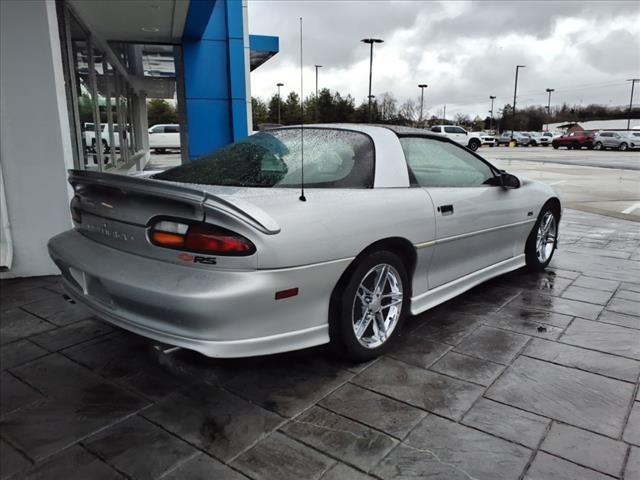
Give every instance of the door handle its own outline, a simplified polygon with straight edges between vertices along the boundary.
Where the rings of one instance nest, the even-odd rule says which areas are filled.
[[[441,213],[443,215],[451,215],[455,212],[454,211],[453,205],[442,205],[437,207],[437,211]]]

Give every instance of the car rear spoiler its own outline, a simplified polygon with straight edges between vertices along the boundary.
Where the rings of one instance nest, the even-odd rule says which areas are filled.
[[[83,170],[70,169],[68,180],[74,189],[79,185],[91,185],[104,186],[117,189],[124,193],[133,192],[140,194],[171,199],[188,203],[197,208],[204,220],[205,214],[205,209],[213,209],[224,213],[248,224],[265,234],[272,235],[280,232],[280,227],[274,219],[263,210],[251,203],[243,201],[233,202],[199,188],[194,184],[183,184],[149,178]]]

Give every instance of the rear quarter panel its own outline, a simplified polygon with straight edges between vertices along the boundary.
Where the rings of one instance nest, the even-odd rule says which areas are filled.
[[[346,189],[308,189],[305,193],[307,201],[299,201],[300,191],[296,189],[272,189],[245,193],[242,199],[260,206],[281,227],[277,234],[261,233],[241,222],[227,223],[224,217],[215,218],[216,212],[212,210],[207,212],[207,219],[244,235],[257,245],[257,269],[275,269],[314,264],[336,260],[354,258],[366,248],[379,240],[399,237],[415,245],[433,240],[435,236],[435,223],[433,203],[427,193],[419,188],[406,187],[402,188]],[[414,288],[418,290],[426,285],[426,268],[418,269],[423,271],[414,277]],[[420,249],[418,253],[418,262],[426,266],[431,249]]]

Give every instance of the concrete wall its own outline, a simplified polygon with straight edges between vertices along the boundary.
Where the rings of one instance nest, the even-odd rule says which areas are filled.
[[[0,8],[0,152],[14,252],[13,266],[9,272],[3,273],[1,277],[10,277],[53,274],[58,272],[48,256],[46,244],[51,236],[70,228],[71,222],[68,206],[71,191],[66,182],[66,170],[73,167],[72,154],[55,4],[53,0],[1,0]]]

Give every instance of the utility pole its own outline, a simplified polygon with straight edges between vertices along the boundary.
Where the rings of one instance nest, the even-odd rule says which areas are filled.
[[[551,93],[554,92],[554,89],[547,88],[546,91],[548,93],[548,97],[547,116],[547,132],[549,129],[550,111]]]
[[[322,65],[315,65],[315,81],[316,81],[315,85],[315,89],[316,109],[316,122],[320,121],[319,120],[319,107],[318,86],[318,69],[322,67]]]
[[[516,110],[517,85],[518,83],[518,73],[520,68],[526,68],[526,66],[524,65],[517,65],[516,67],[515,80],[514,92],[513,107],[512,123],[511,136],[511,142],[513,142],[515,126]]]
[[[446,124],[446,105],[444,105],[443,110],[443,118],[442,120],[443,124]]]
[[[632,110],[633,101],[634,89],[635,82],[640,82],[640,79],[636,78],[634,79],[629,79],[626,81],[630,81],[632,86],[631,89],[631,94],[629,108],[627,126],[627,130],[630,130],[630,125]]]
[[[367,38],[360,41],[370,45],[370,65],[369,78],[368,101],[368,122],[371,123],[372,119],[371,105],[373,96],[372,95],[372,71],[373,51],[373,47],[374,43],[383,43],[382,39],[371,38]]]
[[[490,96],[491,103],[490,116],[490,126],[489,130],[492,131],[493,129],[493,123],[494,105],[494,101],[496,98],[496,96]]]
[[[277,93],[278,99],[278,124],[281,124],[281,102],[280,87],[284,86],[284,84],[282,83],[277,83],[278,95]]]
[[[424,94],[424,89],[428,87],[428,85],[426,84],[419,84],[418,86],[421,90],[421,99],[420,108],[419,123],[422,124],[423,118],[423,114]]]

